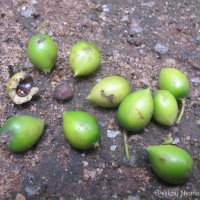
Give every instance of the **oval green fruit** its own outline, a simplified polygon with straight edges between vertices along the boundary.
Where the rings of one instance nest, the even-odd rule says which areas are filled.
[[[177,100],[185,98],[189,91],[189,82],[186,76],[180,70],[173,68],[162,68],[159,77],[159,86],[161,90],[167,90],[171,92]]]
[[[86,41],[79,41],[71,48],[69,57],[70,65],[74,73],[74,76],[84,76],[88,75],[92,73],[99,67],[101,59],[101,54],[99,49],[96,44]]]
[[[118,106],[125,97],[131,92],[131,88],[128,82],[128,81],[121,77],[117,76],[111,76],[103,79],[94,86],[91,91],[87,98],[88,99],[93,103],[99,106],[106,107],[114,107]]]
[[[96,120],[93,116],[86,112],[80,111],[65,111],[67,112],[63,112],[63,128],[64,134],[69,143],[74,147],[82,150],[86,150],[97,147],[99,145],[100,135],[100,129],[98,124]]]
[[[4,123],[0,129],[0,142],[5,143],[9,150],[16,152],[22,152],[27,150],[33,146],[38,140],[42,134],[44,129],[44,121],[38,118],[27,115],[18,115],[10,118]]]
[[[165,90],[159,90],[153,95],[154,107],[153,116],[156,121],[163,125],[170,126],[175,122],[177,115],[178,111],[178,107],[177,102],[175,98],[169,91]]]
[[[52,71],[50,70],[54,67],[57,57],[57,47],[55,43],[51,37],[49,35],[45,34],[37,34],[30,39],[28,45],[28,56],[31,63],[36,67],[42,71],[46,73]]]
[[[152,116],[153,112],[153,99],[149,88],[147,89],[141,89],[130,94],[123,100],[118,109],[117,118],[120,125],[124,128],[128,130],[135,131],[139,130],[145,127],[149,122]]]
[[[194,164],[192,157],[184,150],[178,147],[171,145],[159,145],[155,146],[148,146],[146,150],[147,150],[148,156],[150,160],[151,165],[155,173],[163,180],[168,183],[173,184],[180,184],[187,180],[191,174],[193,170]]]

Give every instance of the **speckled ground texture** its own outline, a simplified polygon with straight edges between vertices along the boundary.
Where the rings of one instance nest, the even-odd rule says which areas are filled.
[[[0,148],[0,199],[33,200],[66,200],[112,200],[185,199],[200,199],[200,193],[200,11],[200,5],[198,0],[171,0],[166,1],[154,0],[150,1],[144,0],[57,0],[53,1],[47,0],[0,0],[0,7],[0,106],[0,126],[9,118],[16,114],[29,114],[44,119],[46,124],[43,136],[33,148],[22,154],[10,153],[1,143]],[[178,68],[187,75],[190,81],[190,92],[186,101],[186,109],[180,124],[168,128],[158,125],[152,120],[144,130],[128,134],[128,141],[131,157],[131,162],[125,162],[122,130],[116,119],[116,109],[103,109],[94,106],[85,99],[91,89],[97,81],[110,75],[119,75],[127,79],[130,83],[133,91],[142,88],[151,87],[153,93],[157,88],[157,82],[160,69],[168,66]],[[156,177],[150,166],[145,148],[149,145],[154,145],[162,143],[164,137],[169,134],[178,141],[177,145],[188,151],[194,159],[195,163],[194,174],[185,184],[173,186],[166,184]],[[62,127],[62,112],[68,110],[80,110],[87,111],[96,117],[101,128],[102,137],[99,148],[88,152],[81,152],[71,147],[63,136]],[[43,31],[53,37],[58,47],[58,59],[54,68],[51,73],[45,74],[33,67],[27,59],[27,43],[31,36],[36,34],[43,23],[50,23],[50,27]],[[93,75],[83,78],[74,78],[70,67],[68,58],[70,47],[80,40],[88,40],[97,44],[102,51],[102,60],[100,68]],[[35,83],[40,89],[39,94],[28,103],[20,106],[14,105],[8,97],[5,90],[5,86],[11,75],[22,70],[31,75]],[[74,96],[70,101],[60,102],[53,98],[52,93],[55,86],[63,81],[67,81],[74,85]]]

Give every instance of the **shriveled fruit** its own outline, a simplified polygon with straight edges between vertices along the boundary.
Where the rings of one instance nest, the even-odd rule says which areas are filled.
[[[22,104],[27,102],[31,100],[33,96],[37,94],[39,90],[36,86],[35,88],[34,85],[33,80],[31,76],[28,76],[22,71],[13,75],[9,80],[6,87],[6,92],[7,90],[8,95],[15,104]]]
[[[42,134],[44,129],[44,121],[38,118],[27,115],[18,115],[8,119],[2,126],[0,129],[0,141],[5,144],[8,148],[10,150],[16,152],[22,152],[27,150],[33,146],[38,140]]]
[[[159,145],[155,146],[148,146],[146,150],[147,150],[151,165],[155,173],[163,180],[168,183],[173,184],[180,184],[187,180],[190,176],[193,170],[194,164],[192,157],[184,150],[178,147],[171,145]]]
[[[145,127],[149,122],[152,116],[153,112],[153,99],[149,88],[147,89],[141,89],[130,94],[123,100],[118,109],[117,118],[120,125],[124,128],[128,130],[136,131],[141,129]]]
[[[169,126],[174,124],[173,123],[175,122],[177,115],[178,111],[178,107],[177,102],[175,98],[169,91],[165,90],[159,90],[153,95],[154,107],[153,116],[156,121],[163,125]]]
[[[50,70],[54,67],[57,57],[57,47],[55,43],[51,37],[49,35],[45,34],[37,34],[30,39],[28,45],[28,56],[31,63],[36,67],[42,71],[46,73],[52,71]]]
[[[189,83],[188,79],[180,70],[173,68],[162,68],[159,77],[159,85],[160,89],[165,90],[167,90],[173,94],[176,99],[181,101],[182,105],[181,111],[177,120],[176,123],[179,123],[181,119],[184,112],[185,104],[185,98],[189,91]]]
[[[117,76],[110,76],[103,79],[94,86],[91,91],[87,98],[88,99],[93,103],[99,106],[106,107],[114,107],[118,106],[125,97],[131,92],[131,88],[128,82],[128,81],[121,77]]]
[[[63,129],[65,137],[72,146],[82,150],[87,150],[93,148],[98,147],[100,138],[100,129],[98,124],[96,120],[93,116],[86,112],[80,111],[65,111],[67,112],[63,112]]]
[[[74,76],[84,76],[88,75],[92,73],[99,67],[101,59],[101,54],[99,49],[96,44],[86,41],[79,41],[71,48],[69,57],[70,65],[74,73]]]
[[[72,87],[69,83],[65,82],[59,84],[54,88],[53,93],[53,97],[58,100],[67,100],[73,97],[73,91]]]

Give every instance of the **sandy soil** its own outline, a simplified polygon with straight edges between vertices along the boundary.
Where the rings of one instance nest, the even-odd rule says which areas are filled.
[[[149,1],[129,0],[57,0],[53,1],[47,0],[0,0],[0,41],[1,45],[0,54],[0,126],[9,118],[16,114],[29,114],[44,119],[46,126],[42,137],[35,147],[22,154],[11,153],[2,145],[0,145],[0,199],[26,199],[30,200],[53,199],[68,200],[75,199],[84,200],[89,199],[110,200],[121,199],[125,200],[162,199],[200,199],[200,191],[200,85],[200,6],[197,0],[160,1],[156,0]],[[190,81],[190,92],[186,101],[186,109],[180,124],[167,128],[159,125],[152,120],[143,131],[128,134],[128,142],[131,155],[131,162],[125,162],[122,131],[116,119],[116,109],[104,109],[95,107],[85,99],[91,89],[97,81],[110,75],[119,75],[127,79],[130,83],[133,91],[140,88],[151,87],[153,91],[157,89],[157,82],[160,69],[167,66],[176,67],[186,74]],[[181,140],[177,145],[188,151],[195,160],[195,167],[193,176],[184,185],[171,186],[164,183],[152,172],[145,149],[149,145],[160,144],[165,136],[171,133],[174,139]],[[62,131],[62,113],[66,110],[81,110],[86,111],[94,115],[100,124],[102,136],[99,149],[87,152],[80,152],[70,146],[64,137]],[[50,23],[50,27],[43,31],[53,37],[58,47],[58,59],[54,68],[51,73],[45,74],[33,67],[27,58],[27,44],[30,37],[36,34],[43,23]],[[90,76],[83,78],[73,78],[73,74],[70,68],[68,57],[71,46],[80,40],[88,40],[97,44],[102,51],[102,61],[99,70]],[[31,75],[35,83],[40,89],[39,95],[27,104],[18,106],[13,104],[6,94],[5,87],[8,80],[13,74],[22,70]],[[66,80],[74,84],[74,96],[69,102],[59,102],[53,98],[52,91],[56,85]],[[114,138],[110,138],[110,134],[115,134]]]

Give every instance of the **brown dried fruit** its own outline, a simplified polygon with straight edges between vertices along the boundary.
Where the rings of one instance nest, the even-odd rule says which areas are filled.
[[[53,93],[53,97],[58,100],[67,100],[73,97],[73,90],[71,85],[65,82],[66,83],[61,83],[55,87]]]

